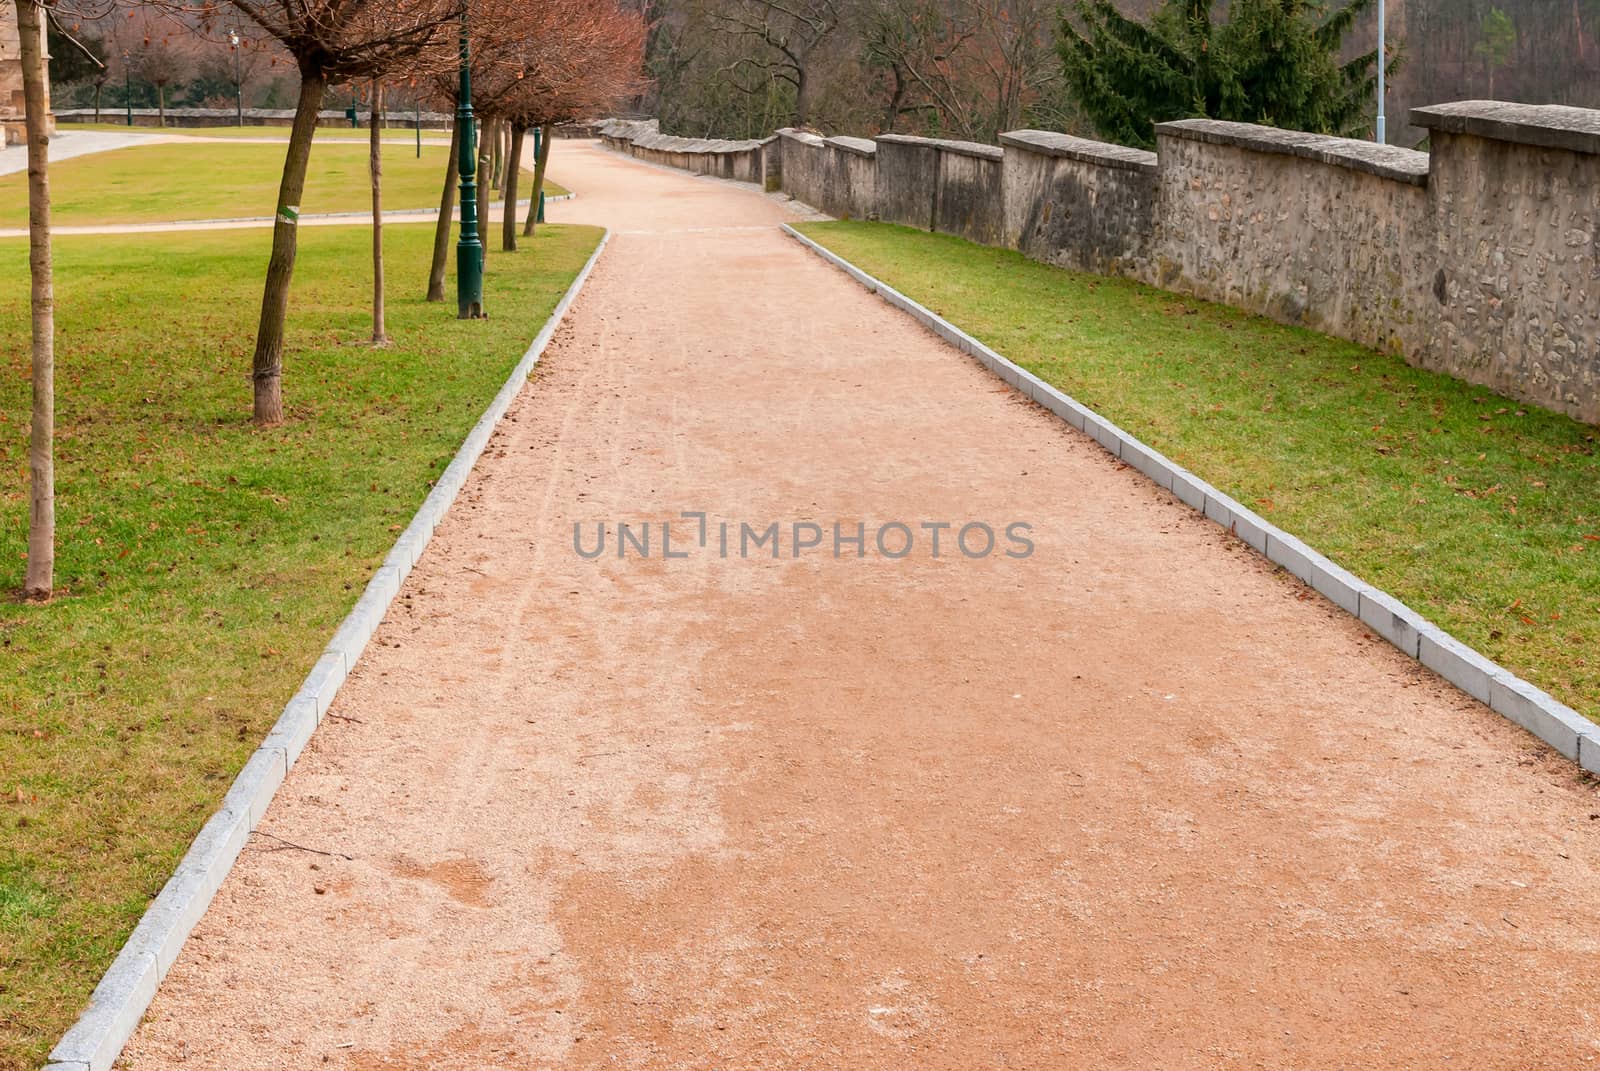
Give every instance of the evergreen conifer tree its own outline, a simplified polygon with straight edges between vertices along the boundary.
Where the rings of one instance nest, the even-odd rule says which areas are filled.
[[[1076,19],[1062,19],[1059,49],[1070,89],[1101,135],[1117,143],[1153,147],[1155,123],[1181,118],[1208,117],[1344,136],[1363,134],[1375,109],[1376,51],[1340,62],[1341,45],[1358,17],[1372,8],[1375,0],[1351,0],[1330,14],[1324,0],[1230,0],[1225,19],[1214,14],[1220,0],[1165,0],[1146,23],[1122,15],[1111,0],[1075,0]]]

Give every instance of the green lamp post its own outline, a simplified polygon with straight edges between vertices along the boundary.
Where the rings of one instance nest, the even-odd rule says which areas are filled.
[[[460,234],[457,250],[458,319],[483,318],[483,276],[484,252],[478,231],[476,175],[476,130],[471,98],[470,61],[467,11],[463,9],[461,19],[459,92],[457,122],[459,131],[460,209]]]
[[[231,48],[234,54],[236,71],[236,122],[239,127],[243,128],[242,111],[242,58],[241,49],[242,39],[237,29],[230,28],[227,32]]]

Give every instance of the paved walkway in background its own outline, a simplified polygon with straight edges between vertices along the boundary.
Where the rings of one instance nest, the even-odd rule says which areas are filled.
[[[128,131],[92,130],[60,130],[50,140],[50,163],[57,163],[70,158],[134,146],[156,146],[170,141],[233,142],[242,146],[281,146],[288,143],[288,134],[280,138],[206,138],[205,134],[184,134],[153,130],[146,126]],[[0,175],[27,170],[27,146],[0,146]],[[451,140],[424,137],[421,142],[426,146],[448,146]],[[396,142],[415,143],[386,130],[383,143]],[[340,139],[354,143],[356,139]]]
[[[52,136],[50,148],[52,163],[77,156],[146,144],[185,143],[286,144],[287,138],[204,137],[158,133],[68,132]],[[270,229],[275,221],[272,216],[230,218],[121,224],[107,223],[80,226],[56,225],[51,229],[55,236],[150,233],[203,230]],[[309,214],[301,218],[301,226],[332,226],[369,223],[372,215],[368,212]],[[25,145],[0,148],[0,175],[26,170],[27,165]],[[437,219],[437,208],[386,210],[385,222],[402,223]],[[0,228],[0,238],[27,237],[27,228]],[[491,204],[491,216],[496,219],[504,203],[501,199]],[[431,141],[425,138],[424,145],[438,144],[449,145],[448,141]],[[460,218],[458,208],[452,218]],[[386,141],[400,140],[386,136]],[[526,206],[525,198],[518,203]]]
[[[134,145],[155,144],[186,139],[163,133],[129,133],[94,131],[61,131],[50,138],[50,161],[57,162],[79,156],[125,148]],[[0,176],[27,170],[27,150],[24,144],[0,147]]]
[[[54,237],[226,230],[272,229],[276,217],[260,216],[176,221],[155,221],[144,223],[53,226]],[[371,225],[371,209],[357,212],[307,213],[300,217],[300,227]],[[431,223],[437,220],[438,208],[384,210],[384,226],[412,223]],[[504,200],[489,203],[489,222],[480,221],[480,233],[489,235],[492,242],[491,252],[498,247]],[[28,236],[27,228],[0,228],[0,239]],[[520,217],[525,218],[529,198],[521,198],[517,203]],[[564,193],[553,198],[547,197],[547,207],[572,196]],[[459,220],[460,212],[458,204],[452,211],[452,220]]]
[[[786,208],[754,190],[650,168],[592,147],[562,144],[559,167],[580,197],[551,215],[612,226],[615,237],[571,316],[270,812],[255,838],[171,973],[125,1059],[131,1069],[406,1068],[1518,1068],[1583,1066],[1599,1053],[1600,800],[1567,762],[1420,668],[777,232]],[[1031,522],[1032,557],[973,559],[920,546],[904,560],[788,554],[788,523],[839,522]],[[675,554],[586,560],[573,551],[573,526],[676,519],[683,510],[710,515],[709,548],[675,525]],[[783,558],[717,556],[718,521],[785,524]]]

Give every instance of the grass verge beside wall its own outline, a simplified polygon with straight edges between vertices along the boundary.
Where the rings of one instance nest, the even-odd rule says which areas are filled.
[[[390,348],[369,347],[370,232],[362,227],[308,229],[301,237],[284,380],[287,424],[264,432],[249,425],[249,359],[270,232],[57,238],[58,599],[46,607],[19,605],[27,513],[28,295],[25,241],[0,243],[0,440],[0,684],[0,1070],[32,1071],[81,1009],[99,976],[312,664],[368,579],[599,241],[599,228],[549,226],[518,252],[490,260],[487,321],[458,322],[453,305],[422,302],[433,228],[417,224],[387,227]]]
[[[1340,340],[1122,280],[1065,272],[1006,251],[888,224],[842,222],[801,225],[800,230],[1090,407],[1361,577],[1396,596],[1470,645],[1594,719],[1600,720],[1600,430]]]

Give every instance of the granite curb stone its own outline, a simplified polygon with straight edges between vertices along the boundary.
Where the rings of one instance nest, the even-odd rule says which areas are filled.
[[[521,389],[610,240],[607,231],[501,389],[497,393],[384,561],[268,734],[237,775],[217,812],[209,819],[97,985],[84,1012],[51,1051],[45,1071],[108,1071],[133,1033],[188,936],[206,910],[247,841],[399,591],[400,585],[453,501],[500,420]]]

